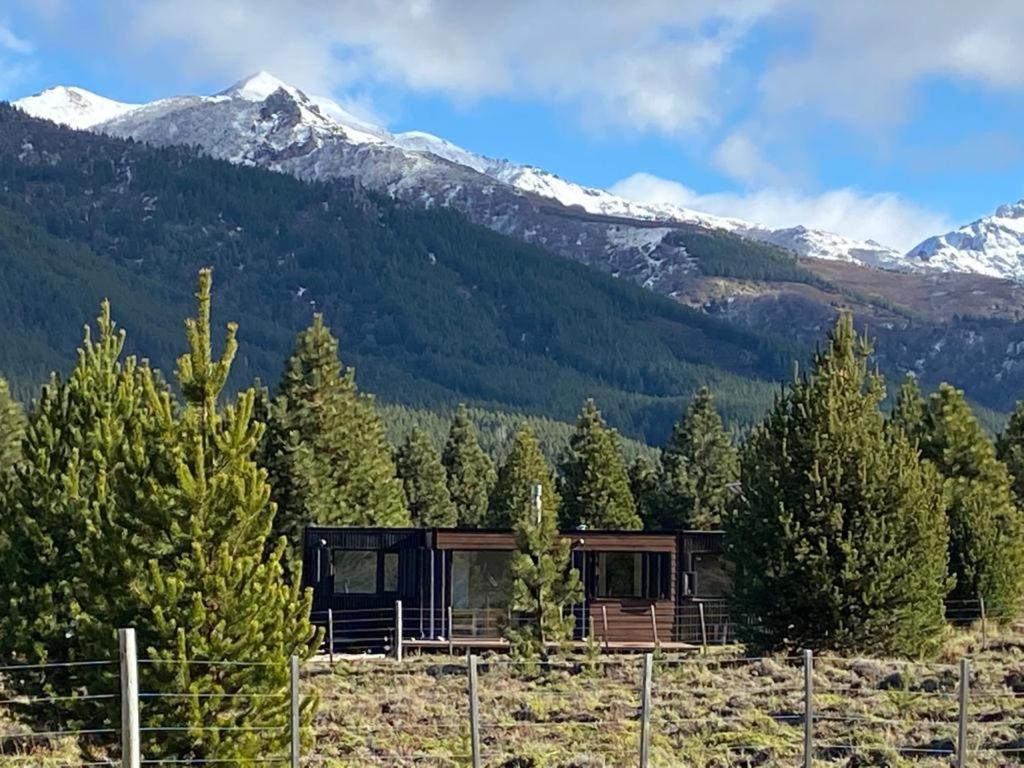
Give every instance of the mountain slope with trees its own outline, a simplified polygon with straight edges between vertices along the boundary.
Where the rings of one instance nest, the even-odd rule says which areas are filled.
[[[629,435],[661,440],[693,390],[702,383],[714,386],[726,418],[747,422],[770,401],[770,380],[780,378],[798,350],[754,331],[740,329],[621,281],[474,225],[453,211],[417,211],[342,182],[307,184],[284,175],[200,157],[188,148],[157,149],[133,142],[68,130],[0,105],[0,256],[6,264],[0,279],[4,320],[25,333],[0,358],[0,369],[23,391],[67,360],[68,347],[100,298],[108,294],[155,364],[166,367],[173,354],[176,323],[190,299],[185,289],[198,267],[211,264],[218,274],[216,311],[246,320],[232,382],[239,387],[257,377],[274,382],[296,332],[307,325],[314,311],[322,312],[341,338],[343,357],[359,369],[361,385],[387,401],[434,407],[459,402],[570,419],[587,396],[595,397],[611,423]]]

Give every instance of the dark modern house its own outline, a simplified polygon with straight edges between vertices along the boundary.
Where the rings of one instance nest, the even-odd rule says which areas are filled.
[[[333,647],[338,650],[377,649],[393,644],[400,621],[403,643],[413,646],[499,646],[505,622],[516,620],[508,608],[511,588],[510,565],[515,549],[514,535],[508,530],[393,528],[312,528],[305,531],[303,585],[313,589],[313,622],[332,629]],[[732,582],[721,561],[722,537],[719,532],[574,531],[562,532],[571,545],[573,564],[583,577],[584,599],[572,608],[576,623],[574,638],[616,648],[691,645],[728,640],[729,624],[724,607]]]

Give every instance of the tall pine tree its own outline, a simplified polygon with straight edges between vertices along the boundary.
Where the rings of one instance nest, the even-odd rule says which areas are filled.
[[[21,456],[21,441],[24,434],[25,418],[20,406],[12,397],[6,380],[0,377],[0,484],[4,475],[13,470],[14,463]]]
[[[169,567],[152,560],[136,591],[148,624],[141,640],[153,662],[147,665],[139,683],[148,690],[196,693],[196,698],[166,698],[145,708],[150,728],[161,729],[150,733],[143,748],[148,759],[183,759],[240,764],[287,754],[289,743],[287,701],[290,656],[309,657],[315,646],[315,632],[309,621],[311,594],[285,582],[283,563],[285,540],[266,558],[263,552],[275,512],[265,471],[254,460],[264,427],[252,418],[256,394],[251,388],[222,411],[216,407],[236,352],[235,325],[229,325],[221,357],[213,358],[210,321],[210,272],[200,272],[197,317],[186,322],[189,351],[178,360],[177,380],[185,398],[184,407],[175,414],[169,397],[148,386],[152,402],[159,403],[165,431],[175,434],[174,482],[156,491],[161,507],[182,512],[183,547]],[[302,723],[307,729],[311,725],[315,700],[302,703]],[[224,694],[244,693],[241,704]]]
[[[298,335],[295,350],[287,362],[278,394],[271,408],[269,428],[264,451],[278,513],[274,523],[274,534],[285,536],[293,553],[299,552],[303,531],[308,525],[399,526],[411,523],[385,430],[371,397],[358,393],[353,370],[343,368],[338,357],[338,344],[318,313],[309,327]]]
[[[998,437],[996,444],[998,458],[1006,465],[1011,475],[1014,494],[1018,508],[1024,509],[1024,400],[1017,402],[1015,407],[1009,418],[1006,428]]]
[[[499,471],[493,493],[486,525],[497,528],[514,528],[517,523],[533,514],[533,486],[539,483],[542,487],[545,513],[554,515],[557,522],[561,507],[561,499],[556,490],[556,485],[552,470],[530,428],[524,424],[518,430],[513,439],[511,450]]]
[[[921,440],[923,431],[926,405],[916,378],[908,374],[904,379],[896,395],[890,417],[890,423],[893,427],[901,430],[912,442],[917,443]]]
[[[446,472],[448,490],[457,514],[457,524],[461,527],[479,527],[487,517],[489,501],[496,479],[496,474],[492,461],[482,449],[474,426],[469,418],[468,412],[464,404],[460,404],[455,414],[442,455],[442,462]]]
[[[644,524],[644,528],[655,529],[661,527],[657,516],[660,506],[660,467],[650,460],[642,456],[638,456],[629,467],[629,476],[630,490],[636,504],[637,512]]]
[[[902,433],[886,429],[879,405],[885,394],[880,376],[868,372],[869,344],[855,335],[851,316],[841,315],[825,349],[817,352],[811,374],[795,381],[777,400],[771,411],[742,448],[740,467],[742,494],[726,516],[727,552],[736,569],[734,597],[745,639],[757,649],[807,648],[916,656],[933,649],[943,632],[948,537],[940,482]]]
[[[974,416],[961,391],[943,383],[929,399],[923,418],[920,446],[922,456],[932,462],[945,479],[950,534],[949,563],[955,582],[950,598],[964,600],[983,598],[990,616],[1015,617],[1020,609],[1024,585],[1024,520],[1012,494],[1012,480],[1006,466],[997,459],[994,448]]]
[[[562,474],[560,488],[562,499],[562,518],[566,527],[582,526],[591,529],[636,530],[643,526],[630,490],[629,479],[617,433],[606,425],[593,400],[587,399],[580,415],[561,464]]]
[[[418,428],[414,428],[396,454],[397,472],[403,483],[408,508],[414,525],[424,527],[454,527],[457,521],[457,513],[448,491],[445,473],[441,460],[425,432]]]
[[[650,527],[668,530],[680,530],[686,528],[707,530],[720,527],[723,515],[735,494],[731,488],[738,478],[738,455],[716,409],[709,389],[703,386],[693,398],[684,416],[676,425],[662,454],[661,492],[655,518]]]
[[[530,513],[517,518],[514,525],[517,548],[511,564],[512,594],[510,603],[511,621],[504,631],[512,652],[515,656],[547,658],[550,645],[560,646],[571,639],[576,620],[573,607],[583,599],[582,582],[578,571],[571,565],[571,540],[559,536],[557,507],[549,510],[544,502],[542,486],[538,485],[533,492]]]

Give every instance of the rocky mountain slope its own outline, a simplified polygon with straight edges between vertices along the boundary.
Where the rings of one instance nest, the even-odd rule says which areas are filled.
[[[454,207],[481,224],[663,293],[677,296],[697,269],[675,233],[688,228],[723,230],[754,241],[777,245],[801,255],[902,270],[927,267],[908,266],[896,251],[878,244],[804,228],[776,230],[735,219],[715,216],[675,206],[642,204],[567,181],[541,168],[485,157],[423,132],[392,133],[358,119],[330,100],[312,97],[266,73],[259,73],[216,95],[175,97],[143,105],[120,105],[78,89],[55,88],[15,103],[32,115],[158,145],[183,144],[199,146],[214,157],[286,172],[308,181],[352,177],[365,186],[420,205]]]
[[[946,272],[969,272],[1024,282],[1024,199],[1014,203],[1000,206],[991,216],[984,217],[954,231],[928,238],[908,252],[908,258],[913,262]]]

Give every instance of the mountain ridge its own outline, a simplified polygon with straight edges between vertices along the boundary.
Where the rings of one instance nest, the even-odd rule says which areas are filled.
[[[419,130],[395,134],[355,117],[329,99],[313,97],[265,72],[259,72],[212,96],[174,97],[139,106],[128,105],[117,115],[102,118],[81,127],[158,144],[196,143],[217,158],[269,167],[313,180],[341,176],[355,177],[371,188],[424,205],[452,205],[494,230],[516,236],[670,295],[680,290],[676,277],[691,266],[686,254],[666,241],[672,229],[680,225],[727,231],[747,239],[776,245],[804,256],[838,259],[868,266],[902,270],[927,269],[927,265],[909,264],[893,248],[805,227],[777,229],[666,204],[656,205],[634,202],[605,191],[573,183],[539,167],[489,157],[468,151],[442,138]],[[622,220],[618,227],[636,227],[640,232],[624,238],[593,227],[576,240],[551,221],[518,221],[530,215],[526,196],[598,216]],[[53,119],[63,112],[54,105],[31,97],[14,103],[37,117]],[[513,198],[489,210],[489,199],[498,190]],[[224,102],[245,102],[225,111]],[[651,224],[661,225],[662,232],[651,233]],[[189,113],[197,110],[204,113],[202,119]]]

